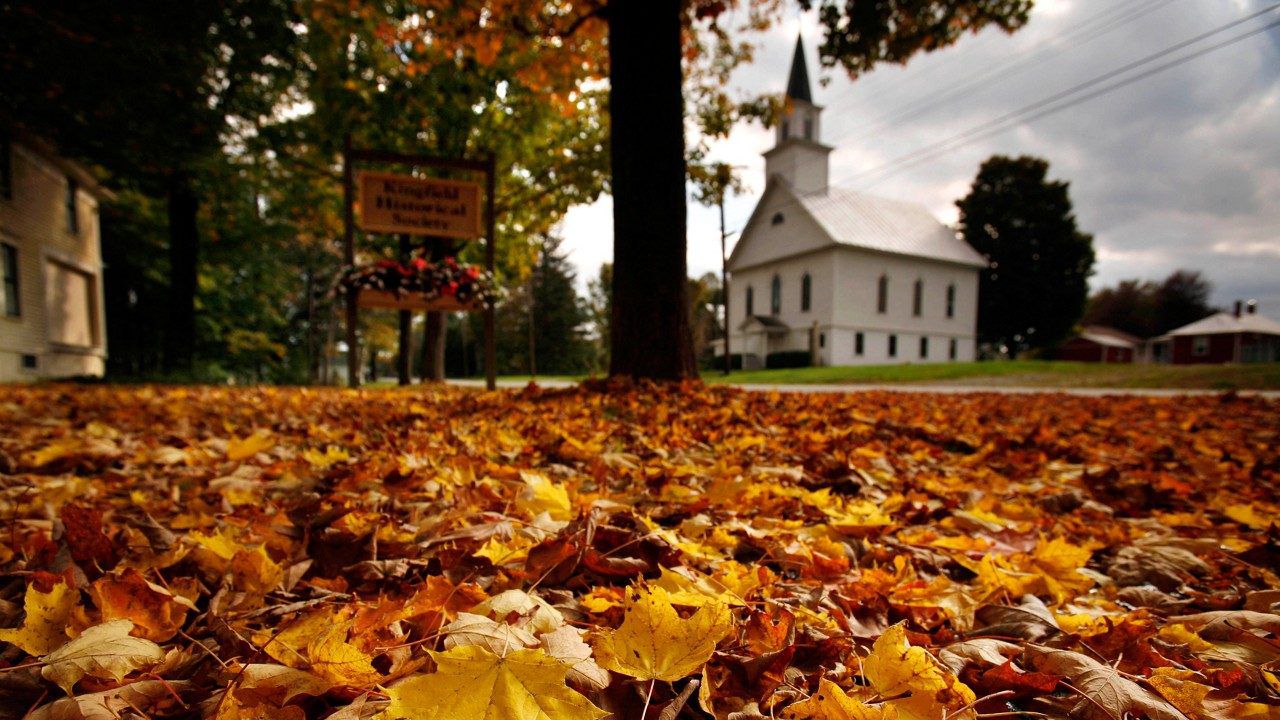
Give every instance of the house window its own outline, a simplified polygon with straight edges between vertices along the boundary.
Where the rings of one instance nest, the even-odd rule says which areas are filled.
[[[66,214],[66,225],[68,232],[74,235],[79,233],[79,225],[77,207],[77,200],[78,186],[76,182],[70,178],[67,178],[65,204]]]
[[[7,135],[0,133],[0,197],[7,199],[12,199],[12,145],[10,139]]]
[[[754,314],[754,295],[752,286],[748,286],[746,289],[745,300],[745,314],[748,319]]]
[[[783,223],[785,219],[784,214],[780,212],[773,214],[771,220],[771,224],[776,226]]]
[[[955,285],[952,284],[947,287],[946,296],[946,317],[950,319],[954,317],[955,309],[955,302],[956,292]]]
[[[888,356],[892,358],[897,356],[897,336],[893,334],[888,336]]]
[[[774,275],[771,284],[770,310],[772,315],[778,315],[781,311],[781,283],[779,275]]]
[[[919,317],[922,313],[923,291],[923,280],[917,279],[913,286],[913,291],[912,312],[913,316]]]
[[[884,315],[887,311],[888,280],[887,275],[881,275],[878,282],[877,303],[877,312]]]
[[[19,285],[17,261],[17,249],[12,245],[5,243],[0,243],[0,270],[3,280],[3,291],[0,295],[0,314],[11,317],[20,317],[20,306]]]
[[[94,347],[97,343],[97,332],[94,279],[91,275],[72,267],[53,261],[46,263],[45,278],[48,331],[49,339],[55,344],[79,347]]]
[[[928,359],[928,337],[922,336],[919,343],[919,355],[921,359]]]
[[[864,332],[856,332],[854,339],[854,352],[856,356],[862,356],[864,353]]]
[[[806,118],[804,122],[804,135],[805,139],[812,140],[813,130],[813,122],[811,118]]]
[[[958,344],[956,339],[952,338],[949,342],[948,356],[950,360],[957,360]]]
[[[801,311],[806,312],[810,311],[811,303],[811,277],[809,273],[805,273],[802,278],[801,289]]]
[[[1198,356],[1203,356],[1208,354],[1209,350],[1209,336],[1195,336],[1193,339],[1193,355]]]

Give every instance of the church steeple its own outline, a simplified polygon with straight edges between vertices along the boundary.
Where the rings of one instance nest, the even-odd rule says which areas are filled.
[[[801,36],[798,36],[790,72],[786,94],[787,98],[791,100],[801,100],[812,104],[812,99],[805,55]]]
[[[786,105],[776,128],[776,143],[773,149],[765,153],[767,176],[779,175],[801,193],[826,192],[828,178],[828,156],[832,149],[820,143],[820,117],[822,108],[813,103],[802,37],[798,36],[789,74],[786,95]]]

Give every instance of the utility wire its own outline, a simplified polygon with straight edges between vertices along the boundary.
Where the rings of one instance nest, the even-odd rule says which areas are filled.
[[[1088,93],[1055,106],[1051,104],[1115,76],[1147,62],[1131,64],[1122,71],[1115,71],[1052,96],[933,144],[907,154],[871,169],[842,178],[840,183],[883,174],[875,182],[924,161],[1000,132],[1018,124],[1029,122],[1074,106],[1234,44],[1280,25],[1280,20],[1209,46]],[[1264,12],[1280,7],[1276,4]],[[1159,56],[1168,55],[1162,52]]]
[[[1134,9],[1121,4],[1116,4],[1110,8],[1087,18],[1066,33],[1056,38],[1049,38],[1028,51],[1037,54],[1073,39],[1079,35],[1092,32],[1095,26],[1113,22],[1115,27],[1128,22],[1135,18],[1125,17],[1117,20],[1110,17]],[[867,92],[874,92],[877,86],[857,86],[849,92],[824,107],[825,110],[834,111],[856,103]],[[954,67],[954,63],[940,62],[903,78],[890,92],[890,96],[899,95],[895,91],[907,86],[917,84],[919,80],[930,75],[937,70],[946,67]],[[970,53],[990,42],[993,34],[978,35],[978,41],[965,47]],[[1150,0],[1149,5],[1139,7],[1135,12],[1141,15],[1173,0]],[[923,97],[910,102],[907,107],[912,107],[922,102],[930,102],[933,98]],[[882,115],[880,120],[871,121],[878,128],[882,125],[886,116]],[[874,81],[878,77],[873,74],[869,79]],[[999,72],[1001,68],[997,66],[992,70]],[[856,130],[848,134],[855,134],[862,131]],[[898,113],[892,109],[889,113]]]
[[[1014,125],[1033,121],[1095,98],[1244,40],[1280,25],[1277,21],[1194,52],[1058,105],[1042,110],[1045,106],[1184,48],[1188,46],[1272,11],[1280,7],[1278,3],[1243,18],[1231,22],[1136,61],[1130,63],[1014,111],[921,149],[907,154],[866,171],[850,174],[828,184],[833,187],[839,187],[865,176],[882,175],[864,187],[871,187],[890,176],[924,161],[1008,129]],[[778,209],[799,205],[799,200],[782,204]],[[745,222],[732,233],[738,233],[745,229]]]
[[[1039,65],[1065,51],[1078,49],[1082,45],[1102,37],[1119,28],[1169,4],[1172,0],[1156,0],[1144,6],[1140,6],[1127,15],[1113,20],[1096,32],[1091,32],[1092,28],[1084,27],[1090,33],[1078,44],[1071,44],[1079,32],[1068,33],[1041,50],[1019,62],[1000,67],[996,67],[964,83],[932,97],[924,97],[882,118],[868,129],[862,130],[855,129],[833,139],[832,144],[856,135],[867,137],[874,136],[904,121],[910,122],[922,114],[954,99],[963,97],[1003,79]]]

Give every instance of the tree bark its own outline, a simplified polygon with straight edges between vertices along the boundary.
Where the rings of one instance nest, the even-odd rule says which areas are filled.
[[[423,382],[442,382],[445,378],[445,345],[447,322],[447,313],[440,311],[427,312],[424,330],[424,344],[421,357],[420,378]]]
[[[610,99],[614,250],[613,301],[610,376],[677,380],[697,376],[687,302],[685,166],[681,56],[681,0],[612,0],[608,6],[611,93]]]
[[[177,170],[169,179],[167,194],[170,274],[170,288],[163,348],[164,369],[168,372],[190,372],[193,366],[195,337],[195,298],[197,290],[198,237],[197,218],[199,203],[189,174]]]
[[[398,342],[397,369],[398,385],[405,386],[411,384],[412,321],[412,312],[408,310],[398,310]],[[401,262],[408,262],[412,253],[411,237],[407,234],[401,234],[399,238],[399,258]]]

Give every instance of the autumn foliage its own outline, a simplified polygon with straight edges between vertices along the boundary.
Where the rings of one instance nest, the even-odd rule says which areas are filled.
[[[1,627],[0,717],[61,718],[602,718],[818,718],[840,720],[976,720],[980,718],[1280,719],[1280,504],[1280,404],[1232,396],[1165,399],[923,394],[781,395],[684,385],[518,392],[56,387],[0,390]]]

